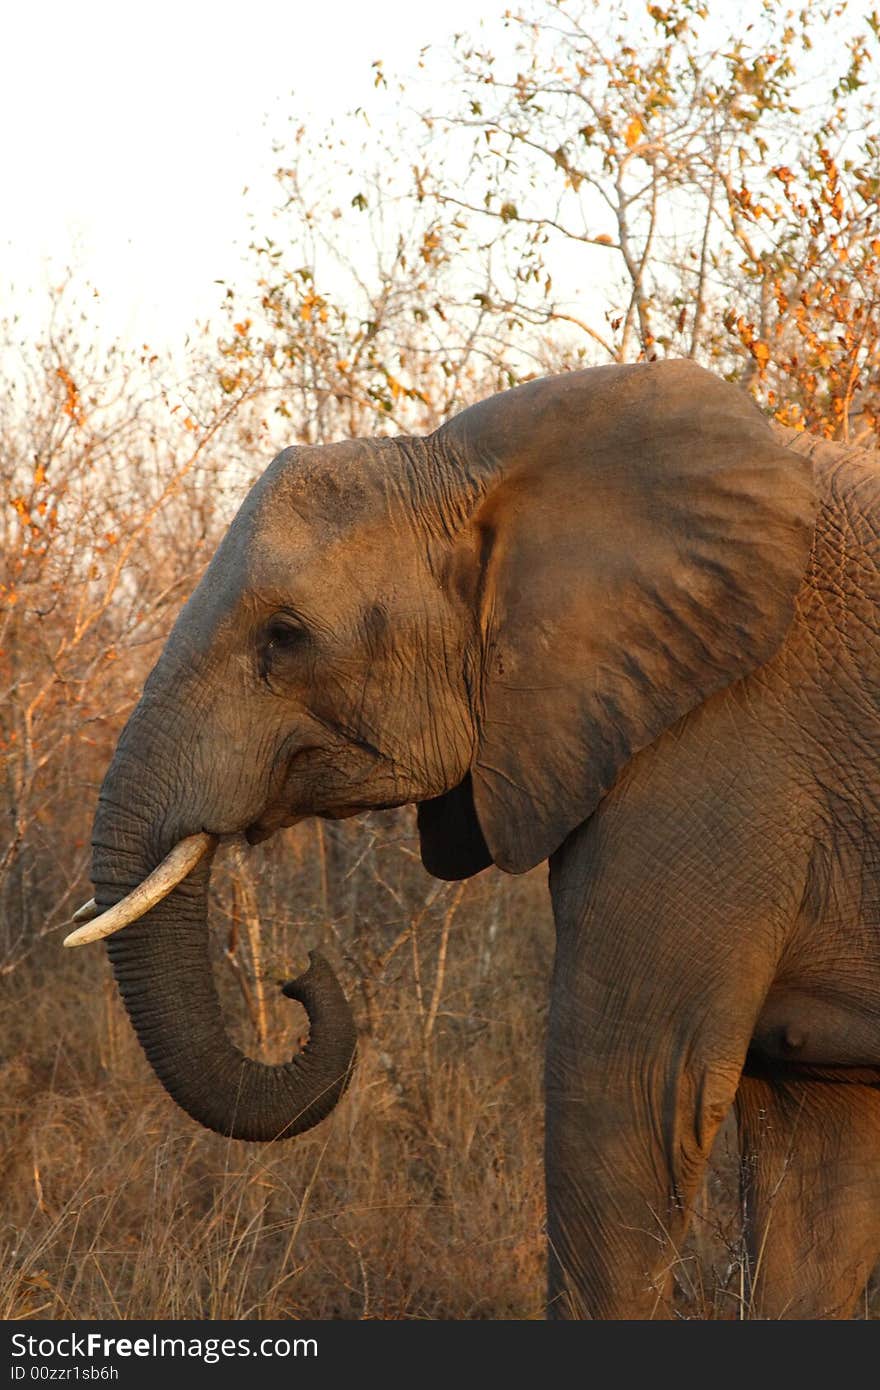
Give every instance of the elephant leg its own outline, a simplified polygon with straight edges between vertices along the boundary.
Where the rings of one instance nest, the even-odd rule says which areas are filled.
[[[686,1286],[692,1268],[682,1260],[682,1245],[717,1130],[733,1104],[754,1028],[803,895],[810,843],[791,814],[784,755],[746,735],[737,702],[697,712],[680,730],[641,753],[596,812],[551,858],[550,879],[557,938],[548,1033],[546,1151],[549,1253],[549,1313],[559,1317],[647,1318],[673,1316],[673,1276]]]
[[[714,940],[711,914],[706,915],[703,935],[689,939],[681,914],[660,881],[638,888],[642,916],[620,915],[621,902],[632,896],[626,881],[628,855],[621,853],[619,873],[592,896],[587,913],[567,920],[565,900],[557,897],[557,950],[551,995],[546,1072],[546,1160],[549,1255],[549,1314],[554,1317],[655,1318],[675,1316],[671,1298],[674,1272],[687,1284],[691,1269],[681,1259],[682,1245],[717,1131],[733,1103],[753,1026],[775,967],[770,950],[732,952],[726,932]]]
[[[710,1030],[669,1028],[665,1012],[687,1011],[687,1001],[669,995],[664,1002],[663,1034],[660,1030],[660,998],[632,1000],[632,1011],[618,1016],[622,1025],[612,1058],[583,1019],[601,1033],[602,1012],[620,1009],[621,1000],[597,994],[587,1001],[579,990],[576,1016],[562,991],[554,991],[546,1071],[547,1126],[545,1143],[548,1227],[548,1314],[557,1318],[664,1318],[673,1316],[672,1289],[674,1272],[687,1287],[691,1270],[681,1259],[682,1245],[717,1130],[733,1102],[740,1074],[734,1047],[720,1046]],[[639,1031],[640,1019],[653,1017],[658,1030],[652,1039]],[[566,969],[564,954],[556,969]]]
[[[748,1075],[742,1078],[736,1101],[743,1175],[743,1199],[749,1280],[748,1314],[758,1318],[844,1318],[852,1316],[880,1253],[880,1090],[875,1086],[825,1080],[784,1079]]]

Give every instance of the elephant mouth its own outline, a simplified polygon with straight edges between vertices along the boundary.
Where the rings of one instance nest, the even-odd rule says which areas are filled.
[[[71,919],[77,928],[62,940],[65,947],[74,947],[93,943],[106,938],[139,920],[174,891],[206,856],[212,855],[221,839],[229,837],[202,830],[179,841],[158,865],[125,896],[103,911],[94,897],[76,911]],[[257,822],[244,832],[249,844],[255,844],[270,837],[281,825],[261,826]],[[283,823],[288,825],[304,818],[300,816]]]
[[[280,815],[276,817],[262,817],[245,827],[243,834],[247,843],[252,846],[266,841],[280,829],[293,826],[308,818],[304,815]]]
[[[272,836],[277,830],[295,825],[308,818],[310,814],[316,814],[319,819],[334,822],[346,820],[370,811],[380,811],[397,809],[410,803],[405,797],[381,802],[354,802],[342,805],[317,813],[290,814],[281,811],[264,815],[246,827],[244,831],[244,837],[249,845],[255,845],[263,842]]]
[[[344,807],[321,813],[319,819],[332,820],[342,820],[371,811],[380,811],[397,809],[410,803],[404,799],[397,799],[381,802],[353,803]]]
[[[293,826],[308,818],[308,814],[291,814],[280,811],[262,816],[244,829],[244,837],[249,845],[255,845],[266,841],[280,829]],[[368,809],[377,809],[379,808],[359,805],[341,807],[321,814],[320,819],[336,821],[352,818]]]
[[[213,854],[221,837],[206,831],[200,831],[179,841],[152,872],[120,900],[105,910],[99,908],[94,897],[77,910],[72,919],[77,928],[64,938],[63,945],[69,947],[90,944],[108,937],[137,921],[171,893],[207,855]],[[261,818],[245,829],[244,836],[249,845],[255,845],[271,837],[278,829],[296,824],[307,817],[303,814]],[[336,808],[323,814],[322,818],[336,821],[350,818],[369,810],[395,809],[407,803],[402,799],[382,803],[358,804]]]

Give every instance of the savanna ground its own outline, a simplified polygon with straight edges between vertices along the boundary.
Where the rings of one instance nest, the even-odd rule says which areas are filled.
[[[287,1146],[237,1144],[196,1128],[165,1096],[145,1062],[124,1014],[101,947],[61,957],[57,933],[10,980],[2,1005],[3,1228],[0,1243],[0,1313],[7,1318],[537,1318],[542,1316],[543,1236],[541,1061],[552,937],[543,871],[512,884],[491,871],[466,886],[432,884],[418,866],[410,818],[385,814],[361,829],[300,827],[242,859],[228,850],[215,911],[217,974],[241,1043],[268,1060],[280,1060],[296,1047],[305,1016],[278,995],[273,983],[302,967],[304,944],[318,944],[342,964],[361,1027],[359,1066],[348,1095],[328,1122]],[[676,1307],[683,1316],[740,1317],[743,1273],[738,1234],[735,1151],[725,1130],[687,1250],[668,1254],[676,1270]]]
[[[511,16],[493,51],[462,38],[434,102],[393,89],[408,115],[388,136],[376,122],[362,147],[299,126],[284,153],[277,224],[256,231],[253,284],[225,288],[225,330],[193,337],[183,372],[146,346],[105,348],[77,309],[89,295],[74,284],[52,296],[37,340],[5,323],[0,342],[0,1305],[3,1318],[536,1318],[543,1315],[542,1052],[553,936],[543,870],[515,880],[490,870],[465,885],[439,885],[420,869],[411,811],[333,826],[301,825],[254,851],[225,848],[212,883],[217,979],[239,1042],[268,1061],[290,1055],[305,1017],[276,990],[318,946],[332,958],[355,1006],[361,1037],[358,1071],[339,1109],[315,1131],[278,1148],[231,1143],[197,1128],[167,1098],[146,1065],[120,1004],[102,948],[61,951],[68,916],[89,895],[89,832],[97,791],[117,737],[172,622],[247,488],[281,446],[363,434],[428,431],[454,410],[528,376],[599,362],[688,355],[748,388],[769,415],[831,438],[876,444],[880,420],[880,176],[873,74],[880,19],[860,5],[796,14],[769,0],[729,34],[698,0],[648,7],[639,21],[624,6],[580,0],[535,0],[526,19]],[[685,1317],[747,1317],[734,1138],[725,1125],[685,1249],[666,1251],[675,1272],[674,1311]],[[859,1312],[880,1314],[876,1288]],[[375,63],[378,91],[394,84]]]
[[[362,1037],[357,1077],[334,1117],[298,1142],[274,1147],[233,1143],[196,1128],[163,1094],[140,1053],[100,948],[61,959],[57,935],[12,976],[2,1007],[3,1228],[0,1240],[0,1311],[4,1317],[337,1318],[491,1318],[539,1316],[541,1305],[541,1176],[540,1045],[547,997],[548,927],[541,882],[524,883],[514,896],[489,875],[463,890],[433,884],[415,864],[411,824],[387,817],[367,830],[323,831],[327,870],[344,870],[324,899],[315,827],[289,831],[236,867],[237,887],[221,889],[216,915],[217,971],[242,1043],[266,1059],[279,1060],[295,1048],[305,1017],[269,984],[304,967],[304,945],[319,945],[338,962],[357,1011]],[[266,996],[240,988],[258,942]]]

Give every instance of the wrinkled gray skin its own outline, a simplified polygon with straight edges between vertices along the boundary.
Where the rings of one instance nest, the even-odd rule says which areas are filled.
[[[554,1316],[647,1317],[669,1313],[669,1277],[718,1125],[735,1103],[742,1142],[753,1312],[765,1316],[848,1316],[880,1251],[880,850],[878,547],[880,471],[874,457],[774,432],[743,393],[687,362],[601,368],[534,382],[471,407],[427,439],[364,440],[284,451],[251,492],[176,626],[123,735],[102,789],[94,834],[94,881],[99,905],[113,904],[181,838],[199,830],[258,838],[307,815],[342,817],[370,807],[418,803],[423,862],[436,875],[462,878],[490,864],[519,873],[548,857],[557,935],[546,1074],[550,1311]],[[121,990],[146,1053],[165,1087],[193,1117],[227,1135],[264,1140],[305,1128],[325,1116],[343,1089],[355,1046],[351,1014],[328,966],[319,960],[294,990],[310,1011],[311,1044],[284,1068],[247,1060],[228,1042],[207,960],[205,865],[158,907],[107,943]]]

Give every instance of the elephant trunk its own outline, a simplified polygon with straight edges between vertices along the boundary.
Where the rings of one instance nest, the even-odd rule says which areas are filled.
[[[223,1135],[244,1140],[265,1141],[290,1137],[310,1128],[329,1114],[347,1085],[355,1057],[356,1031],[350,1007],[327,961],[314,952],[306,974],[282,987],[285,994],[303,1003],[309,1018],[309,1044],[285,1064],[270,1067],[245,1056],[230,1040],[224,1022],[208,952],[207,906],[211,853],[172,892],[143,916],[108,939],[107,949],[125,1005],[150,1064],[171,1096],[193,1119]],[[120,838],[107,834],[106,822],[96,843],[96,898],[101,907],[112,905],[146,874],[146,856],[101,847]],[[145,872],[131,873],[131,863],[139,862]]]

